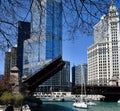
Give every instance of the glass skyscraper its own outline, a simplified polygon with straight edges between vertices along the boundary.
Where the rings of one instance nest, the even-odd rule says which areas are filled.
[[[73,66],[72,69],[72,83],[74,87],[76,85],[87,84],[87,78],[88,74],[87,70],[88,72],[87,64],[81,64],[77,66]]]
[[[44,92],[49,92],[54,91],[52,92],[62,91],[66,91],[66,92],[70,91],[70,62],[66,61],[65,62],[64,60],[65,64],[62,70],[60,71],[52,77],[42,84],[41,84],[37,90],[37,91]]]
[[[62,54],[62,10],[61,3],[54,0],[35,0],[33,3],[31,11],[32,12],[31,21],[31,32],[30,39],[25,40],[24,43],[23,67],[23,71],[24,75],[29,75],[33,74],[37,71],[41,69],[40,68],[50,61]]]
[[[17,47],[17,66],[19,70],[20,78],[22,77],[23,67],[23,48],[24,40],[31,38],[30,37],[30,23],[29,22],[19,21],[18,24],[18,32]]]

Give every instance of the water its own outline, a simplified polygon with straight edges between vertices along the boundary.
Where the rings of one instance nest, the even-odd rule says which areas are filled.
[[[120,111],[120,103],[114,102],[97,102],[97,105],[95,106],[89,106],[88,109],[83,109],[75,108],[72,106],[73,102],[43,102],[43,105],[41,106],[42,107],[34,111]]]

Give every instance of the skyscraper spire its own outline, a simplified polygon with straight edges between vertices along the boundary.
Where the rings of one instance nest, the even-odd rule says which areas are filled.
[[[109,13],[108,11],[109,17],[116,17],[120,14],[118,14],[118,9],[113,2],[112,0],[112,3],[110,4]]]
[[[109,11],[118,10],[115,5],[113,1],[113,0],[112,1],[110,5]]]

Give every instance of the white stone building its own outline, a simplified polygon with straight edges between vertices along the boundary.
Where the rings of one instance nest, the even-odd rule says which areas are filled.
[[[94,44],[88,48],[88,84],[105,85],[109,85],[110,80],[114,77],[117,77],[119,81],[120,75],[120,36],[119,21],[119,17],[118,10],[113,3],[111,3],[108,14],[101,17],[101,19],[94,27]],[[118,84],[119,86],[119,83]]]

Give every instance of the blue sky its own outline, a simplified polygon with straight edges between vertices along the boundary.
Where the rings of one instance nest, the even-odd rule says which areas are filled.
[[[3,57],[4,53],[0,53],[0,74],[3,74],[4,68],[4,58]]]
[[[71,66],[75,65],[84,64],[82,63],[87,63],[87,49],[92,43],[93,45],[93,37],[83,36],[84,37],[79,37],[79,39],[71,40],[63,40],[62,45],[63,45],[62,48],[63,48],[62,51],[63,56],[63,60],[68,61],[70,61]],[[0,54],[0,74],[3,74],[4,68],[4,59],[3,57],[4,53]],[[65,34],[63,37],[64,39]]]
[[[93,38],[94,37],[90,36],[83,35],[83,37],[79,37],[79,39],[71,40],[66,40],[64,39],[66,35],[64,34],[63,34],[62,49],[63,60],[68,61],[70,61],[71,66],[75,65],[84,64],[82,63],[87,63],[87,48],[91,45],[93,44]],[[0,74],[3,74],[4,70],[4,59],[3,55],[4,57],[4,52],[0,54]]]
[[[82,63],[87,63],[87,51],[88,47],[92,45],[93,43],[93,36],[88,36],[83,34],[81,37],[79,32],[79,38],[78,38],[74,40],[65,40],[64,38],[67,38],[64,36],[70,36],[66,33],[63,34],[63,39],[62,45],[63,47],[62,51],[63,49],[62,53],[63,51],[63,60],[68,61],[70,61],[71,66],[75,65],[84,64]],[[3,74],[4,68],[4,59],[3,57],[4,53],[0,53],[0,74]],[[120,7],[120,1],[118,1],[117,4],[114,4],[118,7]]]
[[[90,37],[84,35],[83,37],[79,37],[79,39],[74,40],[69,40],[71,41],[67,40],[64,41],[63,39],[63,59],[67,61],[70,61],[71,62],[71,66],[76,65],[87,63],[87,48],[91,45],[93,44],[93,38],[92,36]]]
[[[63,40],[63,55],[63,59],[71,62],[71,68],[73,65],[77,65],[87,63],[87,51],[88,47],[92,45],[94,42],[93,32],[92,34],[91,32],[91,36],[88,36],[84,34],[79,33],[77,39],[69,41],[70,40],[66,41],[68,40],[65,41]],[[120,14],[120,0],[113,0],[113,1],[115,5],[118,9],[119,11],[119,16]],[[63,38],[64,40],[64,38],[66,35],[68,36],[67,34],[63,34]],[[112,1],[112,0],[108,0],[110,4]],[[109,9],[107,6],[105,10],[108,10]],[[97,20],[96,22],[97,24],[99,20]],[[101,18],[101,15],[98,17]],[[84,36],[81,36],[82,35]]]

